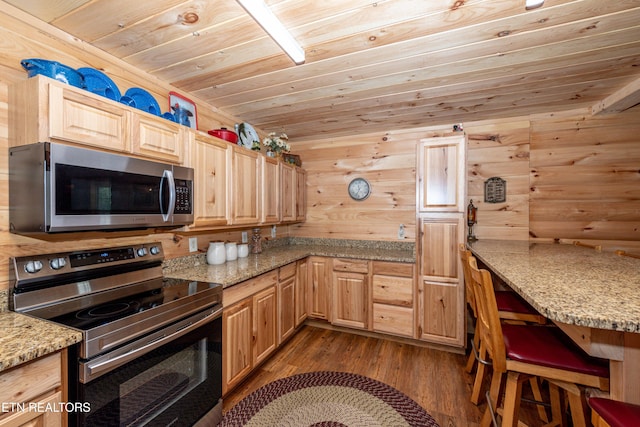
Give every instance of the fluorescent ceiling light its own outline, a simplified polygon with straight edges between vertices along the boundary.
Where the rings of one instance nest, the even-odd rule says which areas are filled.
[[[526,10],[534,9],[540,7],[544,2],[544,0],[526,0],[525,5]]]
[[[305,62],[305,52],[293,37],[262,0],[237,0],[245,9],[259,24],[296,64],[301,64]]]

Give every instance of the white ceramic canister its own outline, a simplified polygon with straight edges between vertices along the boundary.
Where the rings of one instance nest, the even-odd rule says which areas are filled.
[[[249,250],[248,243],[237,244],[237,256],[240,258],[244,258],[248,256]]]
[[[207,263],[211,265],[217,265],[225,263],[226,259],[226,255],[225,244],[224,242],[210,242],[209,247],[207,251]]]
[[[226,252],[226,260],[228,261],[232,261],[237,259],[238,255],[237,248],[237,244],[234,242],[229,242],[225,244]]]

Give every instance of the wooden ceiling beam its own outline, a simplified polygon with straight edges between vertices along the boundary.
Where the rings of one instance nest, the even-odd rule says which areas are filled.
[[[640,78],[638,78],[605,98],[597,103],[592,108],[592,115],[618,113],[626,110],[640,103]]]

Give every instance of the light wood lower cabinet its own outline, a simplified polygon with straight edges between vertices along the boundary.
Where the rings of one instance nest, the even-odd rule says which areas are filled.
[[[63,362],[66,366],[66,350],[62,350],[0,373],[0,403],[16,403],[16,410],[0,414],[0,426],[33,426],[46,427],[66,425],[66,419],[60,410],[41,411],[41,408],[59,408],[60,404],[64,403],[62,374]],[[18,409],[17,404],[22,404],[25,410]]]
[[[223,290],[223,296],[223,394],[230,390],[246,377],[253,369],[274,351],[277,346],[277,289],[278,271],[274,270]]]
[[[309,263],[308,259],[305,259],[297,261],[296,266],[297,270],[295,280],[295,326],[297,327],[303,323],[306,319],[308,314],[307,307],[308,285],[309,280],[308,279]]]
[[[232,388],[244,378],[252,369],[252,311],[253,303],[251,298],[247,298],[223,310],[223,394]]]
[[[421,251],[421,257],[419,261],[420,269],[418,283],[418,307],[419,313],[417,334],[419,339],[451,345],[464,346],[464,287],[459,267],[458,244],[464,243],[464,215],[460,213],[431,213],[427,216],[419,218]]]
[[[330,319],[330,292],[331,270],[331,259],[322,257],[312,256],[308,258],[308,304],[307,309],[309,318],[328,320]]]
[[[414,295],[414,289],[415,285],[413,264],[393,262],[372,261],[372,327],[373,331],[408,337],[414,337],[414,306],[415,302]]]
[[[369,270],[368,261],[362,260],[340,259],[333,259],[332,288],[332,309],[331,324],[361,329],[367,329],[369,324],[368,320],[369,312],[369,287],[368,272]]]
[[[278,307],[276,286],[272,286],[260,292],[252,297],[253,301],[253,365],[256,366],[269,356],[277,348],[278,342],[278,335],[277,331],[278,319],[277,307]]]
[[[280,345],[283,341],[289,337],[295,332],[296,324],[296,273],[297,267],[296,263],[292,263],[279,268],[278,295],[278,315],[279,319],[278,338],[278,345]]]

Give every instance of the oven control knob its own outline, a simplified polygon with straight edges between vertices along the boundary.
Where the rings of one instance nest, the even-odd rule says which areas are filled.
[[[41,261],[37,260],[33,261],[29,261],[26,263],[24,268],[27,273],[31,273],[31,274],[39,272],[42,269],[43,265]]]
[[[160,252],[160,248],[156,246],[151,246],[150,249],[150,253],[153,255],[158,255]]]
[[[60,258],[55,258],[51,260],[50,261],[50,267],[54,270],[58,270],[62,268],[66,265],[66,261],[65,258],[59,257]]]
[[[144,247],[137,249],[137,253],[139,257],[143,257],[143,256],[147,255],[147,249]]]

